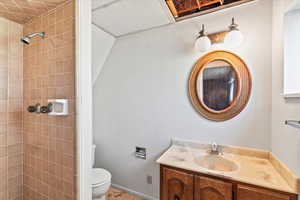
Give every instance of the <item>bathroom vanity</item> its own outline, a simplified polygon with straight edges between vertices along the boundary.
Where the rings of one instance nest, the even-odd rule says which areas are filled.
[[[179,144],[175,142],[157,161],[160,165],[160,199],[163,200],[297,200],[300,182],[298,178],[282,163],[270,152],[259,150],[239,147],[223,146],[218,147],[221,151],[217,153],[211,151],[210,145],[193,143],[181,143]]]

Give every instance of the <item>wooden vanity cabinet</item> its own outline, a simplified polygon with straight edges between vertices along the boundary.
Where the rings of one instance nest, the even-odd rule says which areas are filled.
[[[193,198],[194,189],[193,187],[194,183],[194,179],[193,175],[183,172],[172,169],[167,168],[163,168],[163,173],[162,171],[163,176],[162,181],[162,189],[161,193],[162,199],[167,200],[192,200]]]
[[[160,200],[297,200],[297,195],[263,188],[256,186],[252,186],[231,180],[221,179],[219,178],[198,173],[165,166],[161,166],[160,196]]]
[[[232,200],[233,198],[232,188],[232,184],[220,180],[204,177],[199,176],[195,176],[195,183],[194,187],[195,193],[194,200]]]
[[[276,192],[264,189],[259,188],[251,187],[240,185],[238,185],[237,190],[237,199],[244,200],[296,200],[297,198],[289,195]]]

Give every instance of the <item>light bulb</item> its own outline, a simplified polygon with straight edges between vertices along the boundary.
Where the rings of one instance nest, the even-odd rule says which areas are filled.
[[[229,31],[227,35],[225,37],[224,42],[227,47],[235,48],[240,46],[242,43],[244,38],[242,33],[239,31],[238,27],[239,25],[235,23],[235,20],[233,16],[231,25],[229,27]]]
[[[242,43],[244,39],[243,34],[238,30],[233,30],[229,32],[226,36],[224,40],[224,42],[227,47],[231,47],[234,48],[239,47]]]
[[[197,49],[198,50],[204,52],[204,51],[208,51],[210,49],[211,45],[211,41],[207,36],[204,36],[200,37],[196,40],[195,45],[195,46]]]
[[[195,43],[195,45],[196,49],[203,52],[209,50],[212,44],[211,45],[211,40],[209,39],[205,33],[205,27],[203,23],[202,28],[202,29],[199,33],[199,35]]]

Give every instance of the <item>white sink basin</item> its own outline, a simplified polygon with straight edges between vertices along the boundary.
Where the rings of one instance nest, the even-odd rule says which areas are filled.
[[[233,161],[223,157],[224,156],[219,155],[207,154],[209,155],[200,156],[196,158],[195,159],[195,163],[200,166],[207,169],[216,171],[229,172],[235,171],[238,169],[238,165]]]

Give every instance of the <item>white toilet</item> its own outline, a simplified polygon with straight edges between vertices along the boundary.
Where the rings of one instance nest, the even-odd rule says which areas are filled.
[[[109,189],[111,185],[111,174],[107,170],[99,168],[93,168],[92,175],[92,193],[93,191],[92,198],[94,200],[105,200],[106,198],[106,194]],[[92,154],[92,162],[94,167],[95,161],[95,153],[96,145],[93,145]]]

